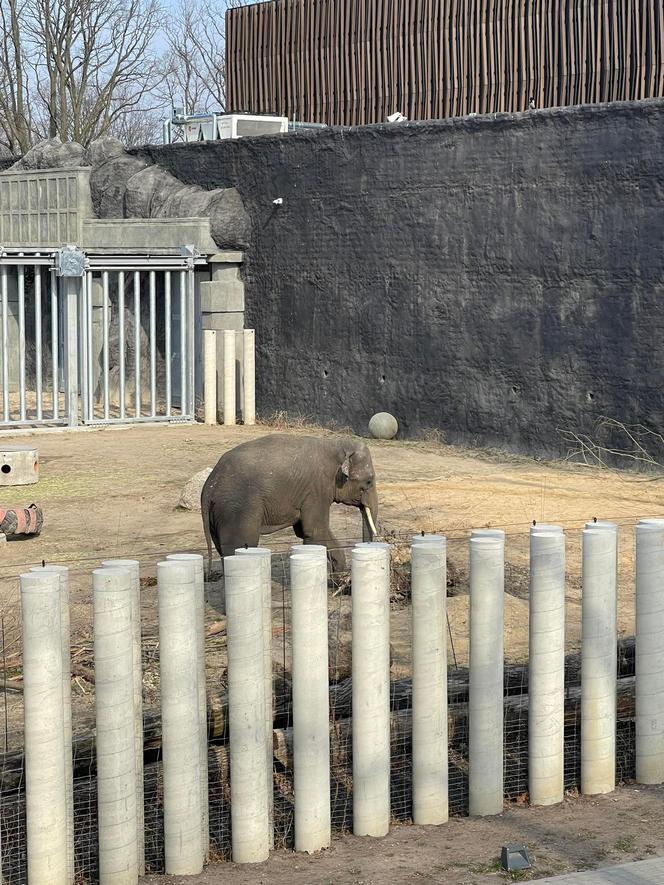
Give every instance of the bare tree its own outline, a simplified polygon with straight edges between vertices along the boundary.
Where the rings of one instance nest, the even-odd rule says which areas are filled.
[[[18,152],[26,151],[34,139],[46,135],[87,145],[94,139],[111,131],[123,117],[143,108],[152,91],[158,86],[161,76],[154,40],[160,25],[160,0],[1,0],[3,41],[0,51],[0,131],[7,146]]]
[[[194,0],[190,3],[182,0],[180,4],[168,20],[164,28],[169,48],[164,60],[164,78],[160,93],[164,101],[168,101],[170,106],[183,106],[187,113],[214,111],[223,111],[225,107],[225,15],[227,9],[242,5],[241,0]]]
[[[652,474],[647,480],[661,479],[664,472],[664,435],[642,424],[626,424],[614,418],[601,416],[596,422],[591,433],[558,428],[558,432],[568,445],[566,460],[591,468],[602,469],[611,469],[620,465],[627,466]]]

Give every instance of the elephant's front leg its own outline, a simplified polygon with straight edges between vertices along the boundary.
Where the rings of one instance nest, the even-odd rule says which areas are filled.
[[[319,544],[327,547],[333,573],[344,572],[346,564],[345,555],[339,542],[332,533],[329,522],[329,507],[325,510],[316,509],[302,510],[301,521],[302,536],[304,544]]]

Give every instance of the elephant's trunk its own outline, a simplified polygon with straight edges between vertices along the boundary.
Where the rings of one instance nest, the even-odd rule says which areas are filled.
[[[363,541],[374,541],[377,535],[378,503],[377,492],[374,486],[370,491],[365,494],[361,508],[363,527]]]

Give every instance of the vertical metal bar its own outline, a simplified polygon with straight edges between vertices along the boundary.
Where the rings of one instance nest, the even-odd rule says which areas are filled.
[[[194,270],[193,265],[189,269],[187,275],[187,351],[188,391],[187,397],[189,408],[189,414],[193,419],[195,412],[195,287]]]
[[[66,314],[64,367],[65,371],[65,408],[68,425],[75,428],[78,424],[79,403],[78,394],[78,327],[77,318],[81,277],[61,278]]]
[[[42,324],[41,301],[41,267],[36,264],[34,274],[34,300],[35,340],[35,376],[36,398],[36,416],[37,420],[42,420],[43,416],[42,373]]]
[[[150,413],[151,417],[156,417],[156,275],[155,271],[149,271],[149,322],[150,328],[149,332],[150,338]]]
[[[53,420],[59,420],[59,332],[58,309],[58,284],[54,267],[50,273],[51,319],[52,374],[53,408]]]
[[[80,389],[80,398],[82,417],[84,423],[88,421],[88,407],[89,403],[88,390],[88,354],[87,341],[88,341],[86,320],[87,310],[87,273],[80,280],[77,315],[78,319],[78,342],[80,359],[78,370]]]
[[[125,417],[125,309],[124,294],[125,278],[124,271],[120,271],[118,275],[118,312],[119,334],[119,416],[123,420]]]
[[[109,290],[109,276],[108,271],[103,271],[102,277],[103,287],[103,385],[104,407],[104,419],[109,419],[110,415],[109,392]]]
[[[9,394],[9,352],[8,319],[8,305],[7,282],[8,268],[4,265],[1,269],[2,318],[2,354],[3,376],[3,421],[8,422],[10,417]]]
[[[25,337],[25,267],[21,263],[17,268],[18,317],[18,330],[19,370],[19,399],[20,421],[26,421],[26,393],[25,388],[26,360]]]
[[[185,270],[180,272],[179,290],[180,302],[180,382],[181,404],[181,416],[184,417],[187,412],[187,392],[186,349],[186,310],[185,306],[187,275]]]
[[[85,322],[86,326],[88,361],[87,360],[88,380],[87,391],[88,397],[88,420],[92,421],[94,417],[95,402],[93,356],[93,281],[92,272],[87,272],[86,299],[86,317]]]
[[[141,354],[141,338],[140,334],[141,326],[140,303],[140,272],[135,270],[134,275],[134,341],[135,363],[135,416],[140,418],[141,412],[141,376],[140,372]]]
[[[164,277],[164,286],[165,290],[164,297],[165,323],[165,358],[166,380],[166,417],[171,417],[172,395],[171,361],[172,357],[171,326],[172,321],[171,312],[171,271],[166,271]]]

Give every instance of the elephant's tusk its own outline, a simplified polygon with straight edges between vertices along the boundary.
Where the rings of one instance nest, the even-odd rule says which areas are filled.
[[[374,537],[377,537],[378,533],[375,525],[373,519],[370,509],[364,505],[363,506],[364,512]]]

